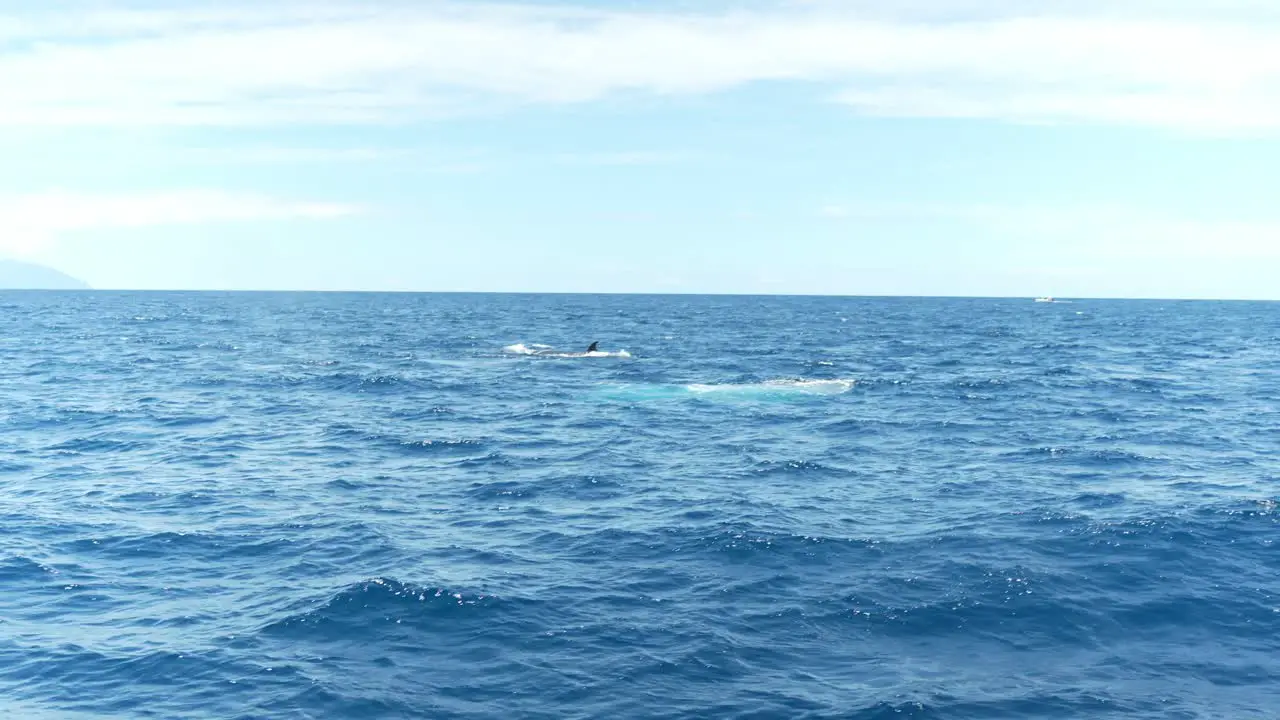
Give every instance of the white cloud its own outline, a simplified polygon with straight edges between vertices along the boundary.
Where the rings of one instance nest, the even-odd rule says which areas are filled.
[[[574,166],[652,166],[676,164],[685,159],[684,155],[672,152],[650,151],[621,151],[617,152],[577,153],[560,154],[555,158],[560,164]]]
[[[64,233],[105,229],[269,220],[309,219],[318,220],[338,218],[359,212],[359,207],[344,204],[287,201],[267,197],[212,191],[181,191],[163,193],[128,195],[103,195],[53,192],[0,198],[0,227],[5,231],[0,237],[0,251],[13,255],[28,256],[39,253]]]
[[[209,164],[256,165],[312,163],[362,163],[411,156],[409,152],[380,148],[367,148],[357,147],[345,148],[266,146],[238,146],[234,147],[201,147],[185,148],[176,152],[182,159]]]
[[[323,147],[250,145],[221,147],[183,147],[166,150],[163,159],[209,166],[321,165],[377,163],[384,167],[395,165],[419,173],[459,175],[480,173],[490,169],[488,153],[482,150],[453,148],[439,151],[410,147]]]
[[[1031,219],[1020,224],[1023,232],[1051,241],[1057,241],[1079,253],[1111,266],[1128,262],[1189,261],[1254,261],[1271,265],[1280,260],[1280,222],[1272,220],[1229,220],[1180,217],[1174,214],[1129,209],[1087,208],[1067,208],[1016,213],[1000,219],[997,212],[989,211],[988,222],[1003,224],[1007,227],[1020,222],[1019,217]]]
[[[1100,122],[1219,131],[1280,129],[1280,12],[1259,0],[1157,2],[1138,0],[1041,3],[1032,9],[1010,0],[969,0],[963,3],[794,2],[738,12],[600,11],[570,6],[419,3],[374,0],[361,4],[209,6],[180,11],[46,12],[0,17],[0,124],[228,124],[401,122],[516,103],[579,103],[627,92],[682,94],[719,91],[761,81],[802,81],[829,84],[835,99],[861,112],[896,116],[976,117],[1035,122]]]

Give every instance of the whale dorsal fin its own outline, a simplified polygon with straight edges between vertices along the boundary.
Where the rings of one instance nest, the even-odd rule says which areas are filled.
[[[592,343],[587,350],[588,353],[598,352],[598,341]]]

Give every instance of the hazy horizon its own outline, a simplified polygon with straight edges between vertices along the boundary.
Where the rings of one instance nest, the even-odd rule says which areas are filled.
[[[326,0],[316,5],[75,0],[41,8],[0,0],[1,149],[10,169],[0,181],[0,255],[56,268],[99,289],[828,295],[833,296],[1280,299],[1280,210],[1272,198],[1280,158],[1280,12],[1262,2],[1043,3],[1031,9],[1003,0],[904,4],[775,0],[635,4],[570,1],[481,3]]]
[[[380,294],[405,295],[574,295],[681,297],[837,298],[860,299],[941,299],[1004,300],[1035,299],[1031,296],[1015,295],[913,295],[897,294],[881,295],[852,293],[842,294],[790,293],[681,292],[587,292],[532,290],[402,290],[354,289],[245,288],[237,289],[215,288],[106,288],[90,286],[71,288],[25,287],[5,287],[0,284],[0,292],[140,293],[169,294],[193,293],[206,294]],[[1214,297],[1155,297],[1089,296],[1050,296],[1057,300],[1072,301],[1133,301],[1208,302],[1280,302],[1273,299]],[[43,269],[58,270],[37,265]]]

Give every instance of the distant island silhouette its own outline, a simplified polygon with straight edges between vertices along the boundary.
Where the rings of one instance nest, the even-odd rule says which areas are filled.
[[[36,264],[12,260],[0,260],[0,289],[67,290],[77,290],[90,289],[89,285],[82,281],[52,268]]]

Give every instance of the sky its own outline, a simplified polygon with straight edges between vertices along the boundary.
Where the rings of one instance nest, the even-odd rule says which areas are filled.
[[[1280,299],[1280,5],[1271,0],[594,0],[525,1],[341,0],[0,0],[0,255],[55,267],[100,288],[163,289],[749,293]]]

